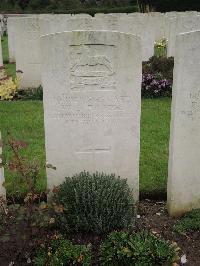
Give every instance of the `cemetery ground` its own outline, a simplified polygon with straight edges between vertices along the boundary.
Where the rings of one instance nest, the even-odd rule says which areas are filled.
[[[161,99],[142,99],[141,136],[140,179],[140,188],[141,200],[139,204],[137,220],[131,230],[137,232],[147,230],[159,237],[163,238],[172,242],[180,256],[186,254],[188,261],[186,265],[198,266],[200,262],[200,245],[199,240],[200,236],[199,225],[195,226],[197,221],[200,223],[200,217],[195,215],[195,219],[188,219],[185,223],[189,228],[188,230],[181,227],[178,230],[173,226],[182,219],[169,218],[165,205],[168,157],[169,131],[170,118],[171,98],[163,98]],[[30,226],[30,220],[28,216],[31,213],[33,217],[38,215],[38,209],[24,207],[22,203],[26,190],[22,183],[18,184],[14,174],[13,176],[6,167],[5,172],[7,188],[7,194],[10,204],[9,210],[6,217],[0,216],[0,265],[33,265],[33,258],[39,246],[43,244],[47,239],[53,238],[59,235],[60,231],[51,224],[52,220],[45,222],[45,215],[42,215],[39,224],[36,222]],[[15,138],[26,142],[30,145],[21,154],[26,157],[31,161],[35,158],[40,162],[40,172],[37,184],[37,192],[43,192],[46,188],[45,163],[44,127],[43,114],[43,105],[41,100],[20,100],[16,101],[0,101],[0,128],[2,132],[3,141],[6,143],[9,139],[8,132]],[[92,244],[92,265],[99,265],[99,247],[101,243],[105,238],[107,234],[81,233],[68,233],[64,236],[75,244]],[[5,144],[3,151],[3,158],[7,163],[11,156],[11,149]],[[15,70],[15,64],[6,64],[5,66],[8,73],[14,76]],[[5,37],[3,42],[4,56],[4,61],[8,62],[7,46]],[[42,197],[39,207],[42,211],[45,207],[46,198]],[[48,223],[44,227],[43,223]],[[180,260],[177,262],[179,266]]]

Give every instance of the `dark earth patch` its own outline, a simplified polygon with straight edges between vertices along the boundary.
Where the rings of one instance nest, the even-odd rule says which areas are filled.
[[[138,216],[135,227],[136,231],[143,230],[148,230],[161,237],[172,242],[176,242],[181,249],[180,256],[186,254],[187,260],[186,266],[200,266],[200,232],[193,232],[181,235],[173,231],[173,226],[179,220],[168,216],[166,208],[166,203],[162,201],[143,200],[139,203],[138,210]],[[13,212],[4,222],[5,226],[0,229],[0,266],[15,265],[21,266],[28,265],[33,265],[32,260],[36,250],[45,240],[58,233],[55,229],[39,229],[35,227],[30,228],[28,224],[22,219],[16,223],[15,214]],[[105,235],[99,235],[78,233],[65,236],[77,244],[85,244],[92,243],[93,259],[93,265],[98,265],[98,250],[102,240],[105,238]]]

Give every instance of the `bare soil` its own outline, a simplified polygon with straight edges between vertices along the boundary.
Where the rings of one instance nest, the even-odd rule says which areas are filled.
[[[184,265],[191,266],[200,266],[200,232],[192,232],[185,235],[181,235],[173,231],[173,227],[177,220],[177,219],[168,216],[164,201],[143,200],[139,203],[138,210],[138,216],[135,227],[135,231],[144,230],[148,230],[158,235],[167,240],[176,242],[181,249],[180,256],[185,254],[187,258],[187,263]],[[10,215],[6,220],[4,226],[0,231],[0,266],[16,266],[33,265],[32,259],[39,245],[56,232],[55,230],[30,228],[24,219],[16,223],[15,216]],[[80,233],[66,236],[75,243],[84,244],[91,243],[94,257],[93,265],[99,265],[98,260],[98,250],[102,240],[105,238],[105,235],[83,234]]]

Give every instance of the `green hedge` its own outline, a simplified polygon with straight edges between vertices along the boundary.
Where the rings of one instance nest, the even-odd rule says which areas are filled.
[[[152,4],[156,7],[156,11],[162,12],[177,11],[186,11],[193,10],[200,11],[200,0],[152,0]]]
[[[106,7],[96,7],[84,9],[85,8],[80,9],[76,9],[63,11],[57,11],[55,12],[62,13],[69,13],[73,14],[84,13],[91,14],[89,15],[93,16],[97,13],[128,13],[137,12],[139,11],[137,6],[129,6],[125,7],[112,7],[114,8]]]
[[[47,5],[48,1],[46,1],[46,5],[41,5],[39,1],[39,3],[31,1],[27,6],[22,6],[16,3],[14,5],[10,3],[10,1],[6,2],[6,0],[0,0],[0,12],[3,13],[31,13],[37,14],[42,13],[46,13],[67,14],[75,14],[84,13],[89,14],[93,16],[97,13],[128,13],[137,12],[139,11],[138,6],[134,4],[130,5],[118,6],[107,6],[103,5],[98,7],[98,6],[89,7],[81,4],[78,5],[64,6],[52,4],[48,4]]]

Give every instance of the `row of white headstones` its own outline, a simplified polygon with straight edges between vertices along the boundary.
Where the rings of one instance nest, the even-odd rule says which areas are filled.
[[[139,195],[139,168],[140,134],[141,94],[141,84],[143,51],[142,38],[132,34],[115,31],[69,31],[44,35],[39,39],[40,55],[40,72],[44,95],[45,134],[47,167],[47,173],[48,189],[62,183],[66,175],[70,176],[84,170],[95,172],[115,173],[123,178],[127,178],[129,184],[133,190],[133,195],[137,202]],[[168,197],[168,210],[171,215],[179,215],[193,208],[200,208],[200,90],[199,86],[200,76],[200,31],[177,34],[175,45],[175,62],[170,140],[169,171],[167,191]],[[38,24],[31,23],[31,30],[35,27],[35,31],[28,32],[30,39],[24,39],[21,50],[29,49],[30,57],[35,50],[30,48],[38,41],[36,35],[38,28]],[[28,27],[30,21],[38,21],[38,18],[24,18],[18,20],[23,29]]]
[[[65,31],[84,30],[102,30],[117,31],[137,35],[141,37],[142,51],[142,60],[145,61],[154,55],[154,43],[162,38],[166,38],[168,41],[168,56],[175,56],[175,38],[178,33],[186,32],[199,29],[200,25],[200,13],[194,11],[192,12],[171,12],[163,14],[155,12],[149,13],[114,14],[96,14],[94,18],[87,14],[71,15],[54,15],[46,14],[34,15],[27,17],[8,17],[8,22],[9,58],[10,62],[16,62],[16,69],[22,71],[21,78],[21,87],[23,88],[38,87],[41,83],[41,76],[40,71],[41,63],[40,38],[42,35]]]

